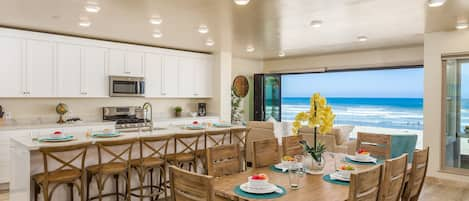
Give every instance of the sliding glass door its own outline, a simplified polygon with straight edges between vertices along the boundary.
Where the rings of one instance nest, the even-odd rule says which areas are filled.
[[[469,174],[469,60],[465,59],[444,59],[443,64],[445,71],[444,79],[446,85],[443,92],[444,93],[445,111],[445,131],[442,139],[445,143],[443,144],[442,150],[444,154],[443,169],[448,170],[462,171]]]
[[[254,119],[258,121],[264,121],[272,118],[278,121],[281,121],[281,75],[277,74],[256,74],[254,77],[254,88],[255,92],[254,103]]]

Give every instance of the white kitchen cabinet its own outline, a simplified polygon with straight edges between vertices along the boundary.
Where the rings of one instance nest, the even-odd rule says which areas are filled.
[[[55,68],[55,44],[51,42],[47,41],[37,40],[26,40],[26,66],[25,71],[26,95],[33,97],[53,97],[56,95],[55,90],[56,79]]]
[[[109,55],[109,59],[110,73],[111,75],[126,76],[144,76],[144,55],[142,52],[138,52],[122,50],[111,49]]]
[[[158,97],[162,96],[162,81],[163,83],[162,77],[163,79],[162,72],[162,56],[157,54],[153,54],[147,53],[145,56],[145,91],[146,89],[145,96],[148,97]]]
[[[179,91],[179,86],[178,86],[180,82],[179,77],[179,73],[186,73],[184,72],[179,72],[179,57],[175,56],[173,56],[165,55],[164,57],[163,55],[162,82],[162,93],[161,93],[163,97],[177,97],[179,94],[178,89]]]
[[[0,75],[2,75],[0,82],[0,97],[19,97],[23,96],[26,91],[25,87],[23,83],[23,69],[24,65],[23,58],[23,48],[24,40],[19,39],[15,38],[3,37],[3,35],[0,39],[0,54],[2,57],[0,60]]]
[[[213,72],[212,63],[210,59],[211,58],[205,58],[201,59],[197,59],[196,63],[195,78],[195,97],[211,97],[212,95],[212,85],[213,75],[212,70]]]
[[[195,89],[196,89],[195,83],[197,78],[196,73],[197,64],[197,60],[196,59],[188,58],[181,57],[179,60],[179,73],[179,85],[179,96],[184,97],[192,97],[197,96]]]
[[[57,95],[60,97],[81,97],[82,71],[82,54],[81,47],[77,45],[65,44],[57,44],[57,73],[58,77],[57,90]]]
[[[109,97],[109,83],[107,71],[107,56],[108,50],[105,48],[86,46],[82,48],[82,57],[83,55],[82,64],[82,80],[81,89],[80,93],[87,97]]]
[[[108,88],[106,72],[106,57],[107,49],[88,46],[82,46],[59,43],[57,46],[57,76],[58,74],[57,95],[60,97],[106,97],[108,93]]]

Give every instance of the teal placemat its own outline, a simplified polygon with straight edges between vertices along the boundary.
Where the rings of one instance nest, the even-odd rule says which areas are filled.
[[[331,179],[330,175],[328,174],[323,176],[323,180],[330,183],[339,185],[348,186],[349,184],[349,182],[336,180]]]
[[[68,135],[66,136],[61,138],[45,137],[38,139],[38,141],[43,142],[52,142],[57,141],[59,142],[65,140],[70,140],[74,138],[74,136],[72,135]]]
[[[284,172],[282,170],[277,168],[273,165],[271,165],[270,168],[271,171],[279,173],[288,173],[288,171]]]
[[[381,160],[377,160],[377,162],[376,163],[370,162],[361,162],[352,160],[347,157],[344,158],[345,162],[353,164],[362,165],[374,165],[381,164],[385,161]]]
[[[413,152],[415,151],[417,139],[417,135],[405,135],[401,134],[403,135],[391,135],[391,158],[393,158],[398,157],[405,153],[409,154],[408,155],[408,162],[411,163],[413,159]]]
[[[257,199],[272,199],[281,197],[287,193],[286,189],[284,187],[277,185],[275,185],[283,190],[283,193],[276,193],[276,192],[265,194],[253,194],[245,192],[241,190],[239,185],[235,187],[234,192],[238,195],[246,198]]]

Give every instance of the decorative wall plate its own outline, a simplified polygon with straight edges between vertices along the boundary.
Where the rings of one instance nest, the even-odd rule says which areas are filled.
[[[239,75],[240,76],[236,76],[233,82],[233,90],[235,95],[242,98],[246,96],[248,94],[249,90],[249,84],[248,80],[245,76]]]

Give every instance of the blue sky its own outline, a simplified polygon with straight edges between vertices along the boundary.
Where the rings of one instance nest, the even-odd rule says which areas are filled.
[[[424,78],[423,68],[414,68],[410,69],[396,69],[380,70],[358,71],[336,72],[305,74],[295,74],[282,76],[282,97],[308,97],[316,92],[320,92],[322,96],[331,97],[365,97],[388,98],[423,98],[423,76]]]

